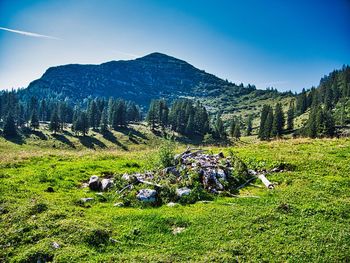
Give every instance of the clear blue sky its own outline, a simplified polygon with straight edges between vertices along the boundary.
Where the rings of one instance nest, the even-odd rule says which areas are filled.
[[[236,83],[254,84],[259,88],[274,87],[280,90],[289,90],[298,91],[318,84],[320,77],[345,64],[350,64],[350,1],[346,0],[288,0],[284,1],[240,0],[215,0],[209,1],[199,0],[54,0],[0,0],[0,89],[26,87],[31,81],[40,77],[49,66],[73,63],[95,64],[112,60],[131,59],[157,51],[185,60],[199,68]]]

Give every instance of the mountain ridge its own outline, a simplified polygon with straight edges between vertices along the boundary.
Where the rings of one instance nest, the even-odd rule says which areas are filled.
[[[185,96],[201,97],[214,95],[216,93],[220,93],[220,89],[229,88],[239,93],[244,89],[244,93],[252,91],[252,86],[246,88],[224,80],[214,75],[199,69],[185,61],[156,51],[145,56],[131,60],[126,60],[110,61],[99,64],[73,64],[61,65],[48,68],[40,78],[31,82],[27,88],[28,91],[40,97],[41,91],[50,91],[57,96],[64,98],[69,98],[75,100],[83,99],[90,96],[119,97],[126,99],[130,99],[140,104],[145,105],[153,98],[165,97],[171,99],[178,97]]]

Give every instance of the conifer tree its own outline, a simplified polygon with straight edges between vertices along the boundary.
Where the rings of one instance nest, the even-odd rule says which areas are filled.
[[[51,115],[49,127],[50,131],[53,131],[55,135],[58,131],[60,131],[61,126],[60,124],[60,120],[58,115],[57,108],[55,108]]]
[[[264,140],[268,140],[270,139],[273,125],[273,119],[274,119],[273,115],[273,111],[271,107],[269,105],[268,107],[268,112],[264,126],[263,130],[263,134],[261,139]]]
[[[246,133],[247,136],[251,136],[252,132],[252,117],[250,114],[247,118],[247,122]]]
[[[17,134],[17,129],[14,118],[11,112],[10,110],[7,116],[5,122],[3,131],[4,137],[9,137],[7,138],[15,137]]]
[[[108,131],[108,122],[107,109],[105,106],[104,108],[101,115],[100,124],[100,129],[101,133],[104,133]]]
[[[236,120],[233,118],[230,125],[230,136],[233,137],[234,137],[235,130],[236,126]]]
[[[287,114],[287,130],[291,131],[292,130],[294,129],[294,111],[295,113],[294,106],[294,101],[291,101],[289,107]]]
[[[264,140],[265,130],[265,124],[270,108],[268,105],[263,105],[263,107],[261,113],[260,120],[260,124],[258,136],[260,139]]]
[[[317,108],[315,107],[313,107],[310,112],[310,113],[307,125],[307,135],[311,138],[316,138],[317,136],[317,120],[316,122]]]
[[[240,127],[239,123],[236,123],[233,135],[235,139],[236,138],[238,140],[240,139],[241,135]]]
[[[156,100],[152,100],[148,111],[146,119],[151,128],[151,130],[155,130],[157,122],[157,102]]]
[[[324,113],[324,135],[328,137],[333,137],[335,134],[335,122],[333,117],[331,111],[330,112],[329,110]]]
[[[87,113],[85,111],[81,111],[78,116],[74,124],[74,131],[77,133],[82,133],[83,137],[84,136],[88,133],[90,125],[89,126],[89,121]]]
[[[273,126],[271,131],[271,135],[274,136],[280,137],[282,135],[284,124],[284,116],[282,106],[280,103],[277,103],[275,107],[275,110],[273,122]]]
[[[34,130],[38,128],[39,128],[39,121],[38,117],[37,112],[36,110],[33,110],[30,121],[30,127],[34,129]]]

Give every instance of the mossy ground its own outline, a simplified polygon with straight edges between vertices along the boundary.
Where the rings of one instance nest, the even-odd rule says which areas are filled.
[[[240,192],[240,196],[256,196],[237,198],[218,197],[213,202],[171,207],[163,206],[155,208],[133,208],[113,207],[117,197],[113,191],[101,197],[85,188],[81,188],[81,183],[94,174],[99,175],[141,171],[150,168],[150,156],[155,155],[157,143],[127,143],[128,138],[115,134],[118,141],[127,146],[127,150],[119,146],[98,147],[94,150],[81,147],[75,141],[76,149],[58,144],[53,149],[51,140],[29,139],[26,144],[20,145],[0,139],[0,262],[37,262],[38,258],[59,262],[248,262],[350,262],[350,160],[350,139],[326,139],[320,140],[298,139],[258,143],[254,138],[244,138],[238,145],[228,148],[211,148],[215,152],[232,150],[252,168],[271,168],[280,163],[287,163],[290,171],[268,175],[269,180],[278,183],[273,191],[263,187],[249,186]],[[84,197],[95,197],[94,202],[83,204],[78,201]],[[181,233],[173,234],[175,228],[184,229]],[[51,245],[56,242],[61,246],[56,249]],[[50,186],[54,189],[53,193],[45,191]],[[262,186],[257,180],[256,185]]]

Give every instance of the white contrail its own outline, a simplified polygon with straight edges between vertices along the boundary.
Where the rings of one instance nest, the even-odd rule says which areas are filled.
[[[15,33],[27,36],[34,37],[50,39],[59,40],[61,39],[56,37],[45,35],[29,32],[17,30],[1,27],[0,26],[0,30],[2,30]]]

